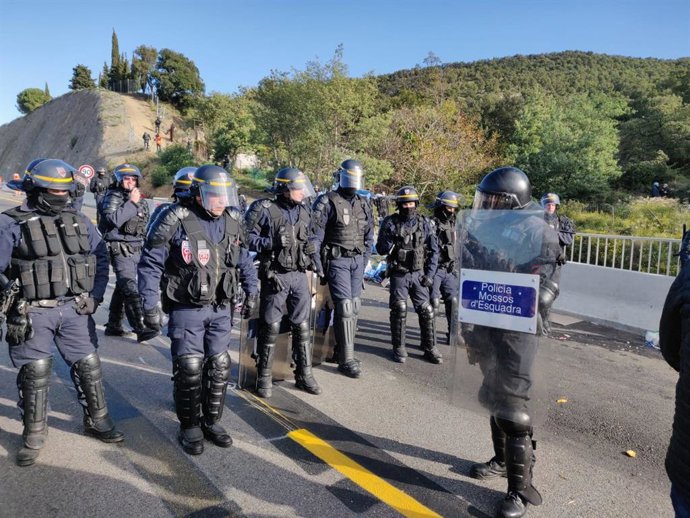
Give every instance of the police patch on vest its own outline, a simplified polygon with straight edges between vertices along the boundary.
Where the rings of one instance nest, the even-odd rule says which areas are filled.
[[[346,207],[343,211],[343,220],[346,225],[350,223],[350,216],[349,211]]]
[[[183,259],[187,264],[191,264],[193,255],[192,254],[192,250],[189,241],[185,240],[181,242],[181,254]]]
[[[204,266],[209,262],[210,258],[210,250],[205,248],[203,249],[199,249],[197,255],[197,257],[200,263]]]

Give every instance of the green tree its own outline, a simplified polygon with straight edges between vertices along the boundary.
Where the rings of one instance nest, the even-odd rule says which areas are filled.
[[[87,66],[79,64],[73,68],[73,75],[69,85],[70,90],[78,90],[94,88],[97,87],[92,77],[91,70]]]
[[[133,77],[138,83],[144,95],[147,89],[152,93],[154,84],[153,73],[156,68],[157,52],[155,48],[143,45],[140,45],[134,50],[131,67]]]
[[[101,72],[99,73],[98,84],[99,88],[107,89],[109,85],[109,69],[107,63],[104,62],[103,68]]]
[[[159,155],[160,164],[154,170],[151,176],[151,182],[154,187],[159,187],[167,184],[171,184],[175,174],[180,169],[184,167],[197,165],[194,156],[182,145],[172,145],[165,148]]]
[[[161,100],[167,101],[184,110],[192,106],[195,99],[204,93],[205,87],[195,63],[182,54],[169,49],[162,49],[159,54],[155,70],[152,75],[154,84]]]
[[[448,189],[452,189],[460,192],[467,190],[467,186],[476,182],[483,172],[497,164],[496,142],[494,138],[487,138],[477,120],[463,113],[454,101],[448,100],[436,106],[424,106],[413,108],[402,108],[394,113],[384,155],[393,166],[394,172],[388,183],[392,187],[408,184],[414,185],[422,195]]]
[[[113,27],[113,30],[111,40],[111,71],[119,71],[120,59],[121,55],[120,55],[118,38]]]
[[[23,115],[31,112],[50,101],[52,97],[44,91],[38,88],[28,88],[21,91],[17,96],[17,102],[16,107]]]
[[[45,82],[44,89],[44,93],[47,98],[52,99],[47,82]]]
[[[508,161],[526,171],[530,177],[535,193],[550,191],[558,193],[567,198],[577,198],[581,200],[602,200],[609,194],[611,183],[618,179],[622,172],[616,160],[619,142],[616,120],[627,112],[626,101],[619,97],[600,95],[591,96],[579,95],[572,96],[565,102],[548,95],[538,94],[527,102],[516,124],[515,131],[507,150]]]

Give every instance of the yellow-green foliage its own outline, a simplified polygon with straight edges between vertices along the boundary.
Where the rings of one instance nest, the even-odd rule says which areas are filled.
[[[680,204],[679,200],[668,198],[654,198],[642,197],[631,200],[628,204],[600,204],[594,207],[575,201],[565,202],[559,211],[569,217],[575,222],[578,232],[655,237],[681,238],[683,223],[690,225],[690,213],[687,207]]]

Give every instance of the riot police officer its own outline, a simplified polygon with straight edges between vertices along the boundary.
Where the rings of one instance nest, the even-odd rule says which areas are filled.
[[[138,279],[144,307],[145,323],[149,328],[159,330],[161,326],[158,304],[161,297],[163,310],[169,314],[168,331],[173,362],[174,402],[180,425],[178,439],[184,451],[192,455],[202,454],[204,437],[220,447],[231,447],[233,440],[220,424],[230,370],[229,346],[234,302],[239,297],[240,289],[244,290],[246,299],[245,306],[251,309],[257,302],[257,274],[247,251],[242,218],[237,208],[237,192],[235,182],[225,170],[216,165],[204,165],[194,171],[188,203],[176,202],[165,207],[150,229],[138,268]]]
[[[451,191],[443,191],[437,195],[434,205],[434,220],[439,249],[439,260],[438,267],[431,290],[431,298],[434,309],[435,315],[439,313],[441,298],[443,299],[448,327],[448,345],[450,345],[453,319],[453,311],[457,308],[458,300],[458,278],[456,268],[456,243],[455,214],[458,207],[458,194]]]
[[[560,197],[554,193],[545,193],[540,200],[541,205],[544,210],[544,217],[546,222],[558,235],[559,244],[561,248],[572,244],[576,230],[573,222],[567,217],[557,213],[560,206]],[[562,252],[558,258],[554,274],[549,279],[545,280],[542,290],[542,296],[539,307],[542,334],[547,335],[551,332],[551,328],[549,320],[549,315],[552,305],[559,294],[560,270],[562,265],[566,262],[565,256]]]
[[[487,479],[502,476],[508,478],[508,491],[502,504],[499,517],[522,517],[528,503],[539,505],[543,499],[532,483],[532,469],[534,461],[534,450],[532,419],[527,404],[532,383],[532,366],[537,352],[538,340],[535,334],[474,325],[473,329],[463,328],[463,336],[468,348],[468,356],[478,356],[484,377],[479,400],[491,411],[490,426],[495,456],[487,462],[473,465],[469,474],[474,478]],[[539,206],[532,201],[530,181],[524,172],[514,167],[502,167],[487,174],[477,188],[472,210],[492,209],[497,210],[538,210]],[[542,249],[539,259],[532,264],[519,266],[523,273],[540,273],[540,291],[544,290],[544,281],[551,277],[559,250],[555,234],[537,217],[527,219],[520,228],[503,228],[503,236],[515,243],[511,247],[527,246],[527,242],[537,242]],[[480,253],[471,254],[464,243],[462,268],[466,265],[465,254],[472,256],[474,262],[471,267],[479,269],[491,269]]]
[[[97,208],[102,201],[108,188],[108,181],[106,177],[106,169],[102,167],[97,169],[96,175],[90,182],[89,187],[89,191],[94,194],[96,205]]]
[[[389,306],[391,310],[390,320],[394,360],[403,364],[407,359],[406,342],[406,322],[408,293],[412,300],[413,306],[419,318],[421,341],[425,359],[434,364],[442,363],[442,357],[436,346],[435,314],[428,293],[437,269],[439,252],[437,239],[431,221],[417,212],[420,197],[413,186],[404,186],[397,191],[396,198],[397,212],[385,218],[381,226],[376,246],[377,252],[387,255],[387,275],[390,280]]]
[[[309,242],[311,222],[309,207],[303,204],[304,199],[315,194],[307,176],[299,169],[287,167],[280,170],[276,173],[272,191],[276,195],[275,199],[256,200],[249,208],[246,214],[250,250],[257,252],[261,264],[259,275],[261,281],[259,318],[261,322],[257,343],[257,379],[256,390],[259,397],[268,398],[272,393],[272,369],[275,347],[285,303],[291,326],[293,357],[295,361],[295,387],[312,394],[321,394],[321,389],[313,376],[312,367],[311,332],[309,322],[311,299],[306,270],[311,268],[316,252],[314,244]]]
[[[317,252],[314,257],[318,274],[327,280],[331,296],[335,305],[334,333],[336,338],[335,355],[339,371],[352,378],[358,378],[361,374],[359,361],[354,358],[354,344],[357,325],[356,321],[361,307],[361,294],[363,287],[363,274],[370,256],[374,240],[373,219],[370,203],[356,191],[363,189],[364,173],[361,163],[355,160],[348,159],[341,164],[337,173],[338,179],[338,189],[321,195],[315,200],[312,213],[313,235],[312,241]]]
[[[123,438],[109,415],[105,399],[100,360],[95,345],[89,338],[88,319],[102,301],[108,280],[108,261],[106,247],[90,220],[70,207],[75,190],[74,168],[61,160],[45,159],[30,168],[24,178],[22,190],[28,195],[24,204],[4,212],[0,217],[0,286],[2,290],[3,310],[7,312],[7,339],[12,364],[19,369],[17,383],[23,423],[23,446],[17,454],[17,465],[28,466],[35,462],[47,436],[48,392],[53,361],[51,348],[54,343],[69,366],[79,401],[83,408],[85,432],[107,443],[121,442]]]
[[[128,164],[120,164],[114,170],[116,184],[107,190],[104,198],[99,207],[100,218],[99,229],[109,247],[111,263],[116,276],[116,286],[110,302],[108,322],[105,327],[105,335],[120,336],[124,335],[122,324],[123,310],[139,342],[153,338],[158,334],[157,330],[145,327],[143,320],[143,312],[136,279],[137,267],[140,258],[146,226],[149,219],[149,209],[138,188],[141,172],[136,166]]]

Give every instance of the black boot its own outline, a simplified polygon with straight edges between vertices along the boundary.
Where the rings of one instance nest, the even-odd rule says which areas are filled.
[[[296,367],[294,372],[296,381],[295,384],[296,388],[303,390],[308,393],[317,395],[321,394],[322,390],[314,378],[312,370],[312,355],[310,339],[310,331],[308,321],[305,321],[300,324],[292,326],[292,345],[293,357]]]
[[[257,395],[263,398],[270,398],[272,394],[272,366],[274,353],[277,337],[280,327],[280,321],[273,323],[263,323],[260,328],[257,347],[258,351],[256,391]]]
[[[444,361],[436,346],[436,338],[435,317],[433,307],[428,301],[418,309],[418,311],[421,339],[421,345],[424,352],[424,358],[431,363],[436,364],[440,364]]]
[[[22,366],[17,377],[17,384],[19,395],[18,405],[22,413],[23,429],[22,437],[24,446],[18,452],[16,461],[18,466],[29,466],[35,463],[41,448],[43,448],[48,431],[47,420],[47,411],[49,386],[52,369],[52,357],[39,360],[35,360]]]
[[[188,355],[174,357],[173,364],[173,393],[177,417],[180,422],[180,428],[178,434],[178,440],[185,452],[191,455],[198,455],[204,452],[203,431],[200,426],[202,379],[202,371],[203,357]]]
[[[526,512],[527,504],[538,505],[542,504],[542,498],[539,492],[532,484],[532,470],[534,461],[533,444],[530,434],[516,436],[506,436],[506,463],[508,483],[508,491],[500,508],[499,517],[504,518],[521,518]]]
[[[457,337],[459,335],[460,323],[455,321],[456,316],[458,308],[457,307],[458,301],[458,297],[452,297],[451,299],[447,299],[444,303],[447,322],[448,327],[447,340],[447,345],[453,344],[452,337],[454,333]],[[457,338],[455,343],[459,343],[458,342]]]
[[[407,308],[406,301],[402,300],[397,300],[392,303],[390,317],[391,337],[393,349],[393,360],[400,363],[405,363],[408,355],[406,349],[406,324]]]
[[[483,480],[499,477],[506,477],[507,475],[505,460],[505,449],[506,435],[497,425],[494,418],[490,417],[491,434],[495,456],[486,463],[480,463],[472,465],[470,469],[470,476],[476,479]]]
[[[126,315],[129,322],[137,336],[137,341],[142,342],[156,337],[160,331],[149,328],[144,325],[144,312],[140,296],[136,290],[136,285],[132,279],[127,279],[127,290],[123,291],[126,297],[124,306]]]
[[[84,425],[86,433],[93,436],[106,443],[116,443],[124,441],[124,434],[116,429],[113,421],[109,414],[105,398],[100,359],[97,352],[93,352],[72,365],[70,373],[77,392],[78,401],[82,406],[84,413]]]
[[[105,328],[104,334],[107,336],[122,336],[126,333],[122,327],[122,320],[124,316],[124,299],[120,288],[116,286],[112,294],[109,306],[109,318]]]
[[[227,432],[219,423],[222,416],[227,387],[227,383],[230,373],[230,357],[227,351],[207,358],[203,368],[202,391],[202,410],[203,414],[202,429],[204,437],[218,446],[226,448],[232,446],[233,440]]]
[[[344,299],[336,303],[335,309],[334,332],[338,346],[338,370],[347,376],[353,378],[357,378],[361,376],[361,370],[359,362],[354,357],[354,344],[356,320],[356,315],[354,309],[354,302],[350,299]]]

